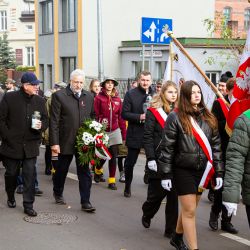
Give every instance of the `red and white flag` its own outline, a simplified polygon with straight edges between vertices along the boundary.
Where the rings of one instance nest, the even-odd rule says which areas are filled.
[[[231,134],[235,120],[246,110],[250,108],[250,31],[249,29],[247,36],[247,38],[243,53],[241,58],[240,63],[238,70],[236,74],[236,80],[234,84],[233,95],[235,99],[235,100],[231,105],[228,115],[226,129],[229,135]]]
[[[192,80],[197,82],[200,86],[202,90],[204,102],[209,109],[211,108],[216,96],[212,89],[211,88],[206,82],[204,78],[201,74],[194,66],[191,62],[173,41],[171,45],[171,52],[173,59],[172,63],[171,60],[171,55],[169,55],[169,60],[168,60],[166,69],[164,75],[164,80],[171,80],[176,83],[179,88],[179,83],[181,78],[185,80],[185,81]]]
[[[248,98],[250,94],[250,31],[249,29],[247,36],[247,38],[243,53],[241,58],[240,63],[238,70],[236,74],[236,81],[234,86],[233,93],[234,97],[238,99],[239,100],[248,99]]]

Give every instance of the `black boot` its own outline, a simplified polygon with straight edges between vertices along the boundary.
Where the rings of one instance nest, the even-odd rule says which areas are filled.
[[[9,193],[8,196],[7,204],[9,208],[15,208],[16,206],[16,202],[14,196],[14,194],[10,195]]]
[[[210,213],[209,224],[210,228],[214,231],[218,230],[218,219],[219,215],[217,215],[211,211]]]
[[[237,234],[238,232],[238,230],[232,225],[231,220],[232,216],[228,216],[227,214],[227,210],[223,205],[222,210],[222,215],[221,226],[221,230],[225,231],[232,234]]]
[[[131,186],[129,185],[125,185],[124,193],[124,197],[128,197],[127,198],[131,197]]]
[[[170,244],[176,248],[176,249],[181,250],[188,250],[188,249],[183,240],[183,234],[175,233],[174,234],[170,241]]]
[[[226,221],[221,221],[221,230],[225,231],[232,234],[238,234],[238,230],[234,227],[232,223],[227,221],[225,222]]]
[[[7,203],[8,207],[12,208],[16,207],[16,203],[14,195],[16,187],[17,182],[16,181],[16,176],[5,176],[5,188],[8,198]]]

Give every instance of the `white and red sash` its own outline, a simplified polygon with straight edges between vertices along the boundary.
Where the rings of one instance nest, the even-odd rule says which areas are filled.
[[[165,122],[167,118],[167,114],[164,112],[163,108],[158,108],[156,109],[151,107],[149,108],[148,108],[152,113],[162,128],[164,128]]]
[[[220,105],[221,108],[225,118],[227,119],[229,111],[229,108],[228,107],[222,99],[223,98],[218,98],[217,100]]]
[[[202,149],[208,160],[207,165],[200,182],[199,184],[199,188],[203,189],[207,189],[206,188],[214,174],[215,173],[213,165],[212,151],[211,146],[206,136],[202,130],[192,117],[191,116],[192,131],[195,138],[199,144]]]

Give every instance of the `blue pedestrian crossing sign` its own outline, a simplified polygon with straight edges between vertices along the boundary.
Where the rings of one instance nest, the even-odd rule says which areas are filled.
[[[144,44],[169,44],[171,40],[171,39],[166,33],[166,31],[172,31],[172,19],[153,18],[143,17],[142,16],[141,35],[141,43]]]

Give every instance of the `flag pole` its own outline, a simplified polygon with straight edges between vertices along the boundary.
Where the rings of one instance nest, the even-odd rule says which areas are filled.
[[[169,48],[170,58],[169,56],[170,60],[170,80],[173,81],[173,49],[172,42],[170,42],[170,48],[169,46],[170,50]]]
[[[224,97],[219,91],[216,87],[207,76],[201,69],[194,61],[191,57],[187,52],[185,49],[178,40],[174,37],[172,32],[168,31],[167,34],[168,36],[172,38],[173,41],[179,48],[182,52],[189,60],[199,72],[204,78],[206,82],[211,88],[216,95],[224,101],[227,106],[229,106],[229,103],[226,101]]]

